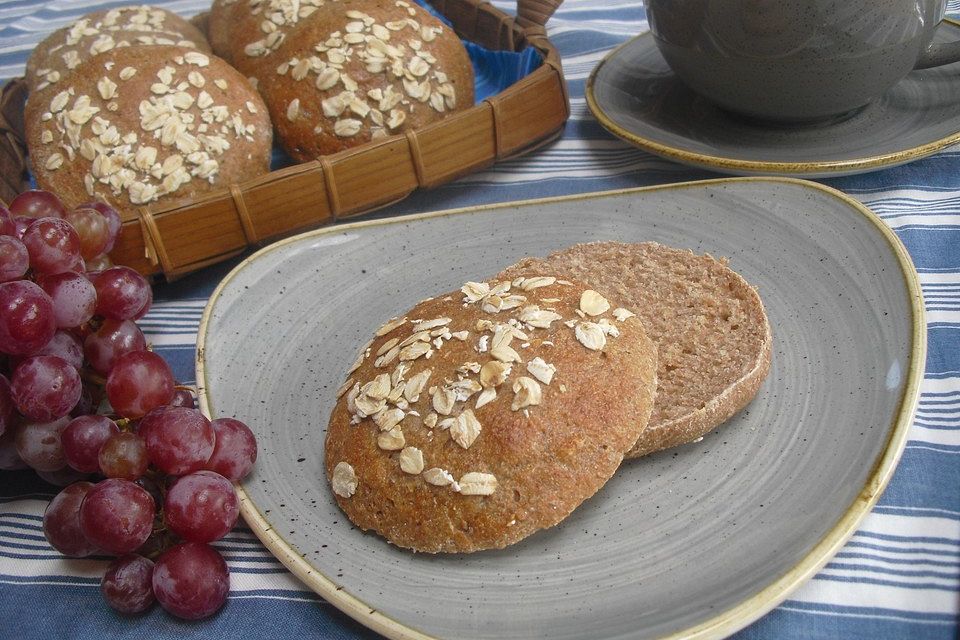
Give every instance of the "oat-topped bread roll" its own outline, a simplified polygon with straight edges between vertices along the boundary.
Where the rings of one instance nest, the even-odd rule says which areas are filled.
[[[38,90],[59,82],[82,62],[99,54],[113,49],[137,45],[174,45],[209,52],[209,47],[202,33],[186,20],[167,10],[146,5],[115,8],[89,13],[73,23],[54,32],[37,45],[27,62],[26,77],[31,90]]]
[[[341,390],[327,432],[325,466],[338,504],[361,530],[374,530],[398,546],[426,552],[465,552],[504,547],[561,521],[611,477],[644,428],[651,411],[656,383],[656,349],[630,311],[612,307],[600,293],[544,272],[508,271],[489,282],[468,282],[460,290],[424,301],[382,327],[357,360]]]
[[[114,49],[78,65],[68,80],[29,95],[26,110],[26,131],[31,164],[39,187],[57,193],[71,207],[95,197],[103,199],[128,215],[138,206],[176,203],[269,171],[272,131],[265,105],[246,79],[219,58],[188,49],[168,46],[146,46]]]
[[[259,61],[270,56],[283,42],[289,33],[319,8],[329,3],[335,3],[340,0],[214,0],[209,17],[209,39],[214,52],[228,61],[244,74],[252,75]]]
[[[733,416],[753,399],[769,370],[772,344],[771,330],[759,293],[723,261],[650,242],[638,244],[600,242],[576,245],[548,256],[544,264],[534,260],[527,263],[568,273],[605,291],[638,314],[649,336],[657,343],[659,356],[657,396],[649,426],[627,457],[635,457],[695,440]]]
[[[389,135],[429,124],[456,110],[473,106],[473,78],[470,60],[457,35],[423,9],[404,0],[346,0],[320,8],[299,26],[265,62],[270,66],[259,75],[259,88],[268,106],[281,144],[296,160],[307,161]]]

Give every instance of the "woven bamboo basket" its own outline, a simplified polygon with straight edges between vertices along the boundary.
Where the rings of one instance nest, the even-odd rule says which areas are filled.
[[[541,53],[543,65],[499,94],[433,124],[312,161],[281,169],[207,194],[191,203],[168,207],[146,207],[124,220],[121,238],[111,255],[115,263],[131,266],[146,275],[162,274],[171,279],[232,257],[250,246],[353,217],[401,200],[418,188],[431,188],[533,150],[557,138],[569,116],[569,102],[559,54],[545,35],[544,24],[563,0],[518,0],[517,17],[509,16],[483,0],[432,0],[432,5],[450,20],[461,38],[473,41],[489,49],[519,51],[530,45]],[[4,86],[0,100],[0,196],[6,202],[29,187],[23,117],[27,88],[22,79],[13,79]],[[202,14],[193,21],[204,31],[206,16]]]

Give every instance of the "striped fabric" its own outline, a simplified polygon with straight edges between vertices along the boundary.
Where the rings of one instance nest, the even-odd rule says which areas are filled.
[[[955,147],[933,157],[887,171],[824,181],[858,198],[884,218],[906,244],[919,271],[928,308],[929,354],[918,413],[902,460],[893,481],[857,534],[825,568],[777,609],[737,635],[741,638],[957,638],[960,609],[960,149]],[[219,544],[231,567],[233,588],[226,609],[213,619],[196,624],[182,623],[155,610],[142,619],[128,620],[113,614],[100,600],[97,585],[106,563],[103,559],[64,560],[45,543],[40,525],[44,506],[54,492],[28,472],[0,473],[0,638],[107,638],[137,634],[162,640],[180,637],[331,638],[374,636],[302,587],[245,528],[240,528]],[[550,23],[549,34],[561,51],[570,88],[572,115],[562,139],[536,154],[505,163],[428,193],[419,193],[389,210],[388,214],[713,177],[633,149],[607,135],[590,116],[582,94],[589,71],[611,48],[647,27],[640,0],[567,0]],[[208,295],[235,261],[158,288],[155,307],[141,323],[150,341],[172,364],[179,379],[192,381],[194,348],[199,319]],[[0,78],[18,75],[31,48],[45,33],[92,9],[120,4],[88,0],[0,0]],[[205,0],[180,0],[160,3],[187,16],[205,8]],[[960,0],[949,1],[947,14],[960,18]]]

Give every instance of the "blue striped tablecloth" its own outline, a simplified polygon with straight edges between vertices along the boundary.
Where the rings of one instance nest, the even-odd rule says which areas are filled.
[[[774,611],[737,635],[743,639],[794,638],[957,638],[960,607],[960,149],[954,148],[903,167],[825,182],[858,198],[880,215],[904,241],[919,271],[926,300],[929,329],[929,355],[919,408],[902,461],[892,482],[859,531],[826,568]],[[182,623],[156,609],[144,619],[126,620],[104,606],[97,587],[106,563],[96,560],[64,560],[46,544],[41,531],[41,513],[54,491],[28,472],[0,472],[0,638],[104,638],[122,636],[170,639],[181,637],[230,638],[356,638],[374,635],[308,591],[280,565],[249,531],[241,526],[218,545],[230,564],[233,588],[226,608],[216,618],[198,623]],[[647,28],[640,0],[567,0],[549,24],[549,36],[562,52],[573,112],[562,139],[534,155],[505,163],[431,192],[417,194],[391,210],[398,213],[714,177],[638,151],[606,134],[589,114],[584,98],[584,85],[590,71],[611,48]],[[172,364],[180,380],[193,380],[193,358],[198,322],[207,297],[235,261],[157,288],[155,308],[140,322],[150,341]],[[83,0],[0,0],[0,79],[20,75],[29,50],[46,33],[89,10],[122,4]],[[180,0],[158,3],[187,16],[207,8],[204,0]],[[960,18],[960,0],[950,0],[947,13]]]

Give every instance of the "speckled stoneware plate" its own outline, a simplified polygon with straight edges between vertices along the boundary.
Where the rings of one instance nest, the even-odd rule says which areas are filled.
[[[199,335],[197,376],[203,409],[215,415],[236,415],[252,426],[260,442],[260,460],[241,491],[243,515],[267,546],[302,580],[336,606],[377,631],[394,638],[633,638],[676,635],[713,637],[732,632],[767,612],[822,566],[848,538],[889,480],[903,447],[917,398],[926,345],[918,278],[902,245],[874,214],[848,197],[813,183],[774,178],[719,180],[387,219],[320,229],[267,247],[238,266],[215,291],[205,311]],[[750,408],[700,442],[625,464],[605,487],[561,524],[501,551],[451,556],[413,555],[353,528],[334,502],[323,472],[323,443],[334,396],[356,354],[380,324],[425,297],[489,276],[523,256],[540,255],[585,240],[655,241],[730,258],[732,266],[760,289],[776,339],[770,374]]]
[[[587,104],[602,126],[615,135],[650,152],[687,165],[730,174],[817,177],[849,175],[899,165],[933,153],[960,140],[960,63],[914,72],[856,114],[827,124],[794,127],[760,123],[730,114],[690,90],[676,78],[657,49],[652,35],[649,31],[616,48],[593,70],[586,87]],[[945,19],[935,35],[936,42],[960,40],[960,23]]]

